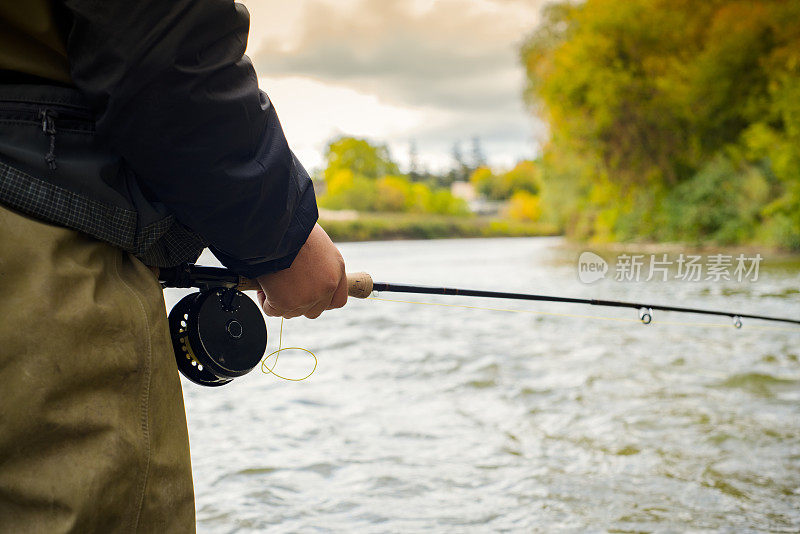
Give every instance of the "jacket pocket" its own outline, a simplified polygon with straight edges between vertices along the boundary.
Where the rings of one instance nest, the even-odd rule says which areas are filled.
[[[48,149],[43,156],[49,170],[56,170],[58,165],[56,158],[56,139],[58,128],[75,133],[85,132],[90,134],[94,132],[94,121],[92,115],[88,110],[75,106],[60,104],[41,104],[17,102],[0,101],[0,122],[24,123],[41,125],[42,134],[48,138]]]

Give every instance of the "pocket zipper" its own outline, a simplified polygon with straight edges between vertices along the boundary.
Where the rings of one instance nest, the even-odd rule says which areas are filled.
[[[0,102],[0,112],[5,111],[25,114],[29,114],[32,118],[40,119],[44,135],[49,136],[49,149],[44,158],[50,170],[57,170],[57,165],[55,151],[56,125],[55,119],[60,117],[65,119],[86,120],[91,120],[92,116],[89,112],[69,106],[47,104],[43,106],[35,103]],[[38,109],[38,113],[33,108]]]
[[[55,152],[55,145],[56,127],[55,120],[58,116],[58,112],[45,108],[39,112],[39,116],[42,120],[42,132],[50,137],[49,151],[45,156],[45,160],[48,164],[49,170],[56,170],[57,166]]]

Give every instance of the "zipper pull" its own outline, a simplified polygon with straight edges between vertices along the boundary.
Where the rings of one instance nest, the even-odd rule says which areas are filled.
[[[57,168],[55,153],[55,139],[56,131],[55,118],[59,115],[54,111],[46,109],[40,110],[39,115],[42,119],[42,132],[50,137],[50,144],[48,153],[45,156],[45,160],[48,164],[49,170],[56,170]]]

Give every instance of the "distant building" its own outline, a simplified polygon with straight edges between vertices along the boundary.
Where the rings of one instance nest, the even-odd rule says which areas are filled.
[[[498,216],[506,204],[504,202],[487,200],[483,198],[479,198],[471,202],[468,202],[469,209],[476,215],[491,216]]]
[[[462,199],[470,203],[478,199],[478,195],[473,184],[469,182],[459,181],[451,183],[451,193],[454,197]]]
[[[461,181],[456,181],[451,184],[451,194],[455,197],[462,199],[466,201],[470,211],[478,215],[494,216],[499,214],[503,206],[503,202],[494,201],[490,201],[480,197],[472,183]]]

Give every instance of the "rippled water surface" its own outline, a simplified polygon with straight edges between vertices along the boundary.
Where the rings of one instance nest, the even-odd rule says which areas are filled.
[[[320,367],[309,381],[289,384],[255,372],[221,389],[206,389],[184,382],[191,441],[200,532],[567,532],[800,531],[800,331],[758,330],[754,320],[741,329],[663,323],[726,323],[725,319],[660,313],[650,327],[632,322],[351,300],[347,307],[315,321],[295,320],[285,323],[284,344],[305,346],[318,354]],[[766,266],[756,283],[623,283],[606,280],[590,286],[578,282],[575,263],[579,253],[556,239],[502,239],[342,244],[349,270],[366,270],[382,281],[470,286],[489,289],[638,300],[800,316],[800,270],[797,263],[778,261]],[[427,301],[632,319],[636,312],[566,305],[432,298]],[[299,353],[281,356],[280,371],[302,377],[313,363]],[[270,347],[277,343],[278,320],[269,319]],[[170,307],[183,293],[171,290],[165,296]],[[415,299],[408,296],[382,294],[387,298]]]

